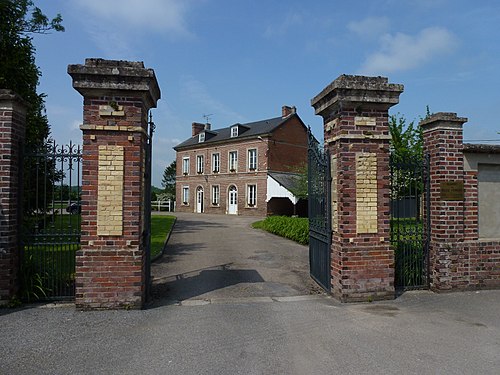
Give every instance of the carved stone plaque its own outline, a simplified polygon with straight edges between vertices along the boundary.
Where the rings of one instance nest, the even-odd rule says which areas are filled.
[[[447,201],[460,201],[464,200],[464,188],[463,181],[445,181],[440,183],[440,200]]]

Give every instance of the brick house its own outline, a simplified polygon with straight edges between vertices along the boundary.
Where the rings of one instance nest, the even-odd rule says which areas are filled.
[[[176,179],[176,211],[186,212],[259,216],[275,214],[291,215],[295,212],[302,213],[306,211],[306,203],[296,198],[290,190],[296,168],[307,163],[307,128],[296,112],[295,107],[282,106],[282,116],[244,124],[237,123],[225,128],[212,130],[210,124],[192,123],[192,137],[174,147],[176,151],[177,174]]]

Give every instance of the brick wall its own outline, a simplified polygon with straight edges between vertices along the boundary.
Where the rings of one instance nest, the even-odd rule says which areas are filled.
[[[272,171],[286,171],[295,172],[297,168],[307,163],[307,131],[305,127],[297,116],[292,116],[286,123],[274,131],[269,142],[268,169]]]
[[[20,191],[22,170],[20,165],[22,148],[25,135],[25,118],[26,112],[25,105],[21,98],[11,91],[1,89],[0,94],[0,303],[5,302],[15,295],[18,289],[19,250],[20,198]]]
[[[88,308],[141,307],[144,301],[145,255],[141,236],[143,223],[141,174],[144,173],[142,161],[144,157],[145,133],[133,132],[99,131],[85,129],[83,135],[82,198],[81,250],[77,252],[76,275],[76,303],[79,307]],[[110,181],[123,193],[111,195],[113,200],[107,201],[108,194],[101,195],[103,186],[100,180],[103,173],[101,166],[107,158],[102,153],[103,148],[108,149],[111,144],[113,149],[122,149],[124,163],[122,167],[121,175],[110,175]],[[113,224],[112,229],[106,224]],[[103,205],[103,201],[111,204]]]
[[[355,119],[359,114],[353,109],[347,109],[339,113],[337,128],[326,131],[325,140],[335,139],[329,146],[337,174],[331,176],[335,180],[336,192],[336,210],[334,210],[331,262],[332,266],[332,294],[342,301],[366,301],[370,299],[394,298],[394,254],[390,246],[389,203],[390,190],[389,171],[389,153],[387,111],[371,111],[363,112],[363,117],[372,117],[376,124],[362,130],[381,135],[379,139],[360,139],[354,138],[334,139],[341,134],[360,134],[359,125],[355,125]]]
[[[436,113],[421,122],[424,133],[424,151],[430,154],[430,246],[431,289],[442,291],[500,287],[500,239],[485,240],[479,239],[478,220],[478,179],[477,170],[465,170],[464,165],[463,125],[468,119],[457,117],[456,113]],[[457,189],[462,189],[462,196],[450,197],[444,191],[446,184],[452,182]]]

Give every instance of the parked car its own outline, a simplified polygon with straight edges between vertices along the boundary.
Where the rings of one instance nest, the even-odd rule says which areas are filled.
[[[77,202],[74,202],[72,203],[66,207],[66,211],[71,214],[80,214],[81,212],[81,203]]]

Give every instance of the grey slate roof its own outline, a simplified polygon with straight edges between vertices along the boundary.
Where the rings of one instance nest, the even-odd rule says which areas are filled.
[[[287,172],[273,172],[269,171],[268,174],[270,176],[274,179],[281,185],[291,192],[296,188],[299,182],[300,176],[301,175],[297,173]]]
[[[198,142],[198,135],[192,137],[174,147],[175,150],[186,147],[214,143],[229,140],[235,140],[242,138],[261,135],[270,133],[293,116],[298,116],[294,114],[285,118],[279,117],[242,124],[233,124],[225,128],[210,130],[210,133],[215,134],[201,143]],[[231,127],[235,125],[240,125],[238,137],[230,138]],[[244,130],[246,126],[249,130]]]

